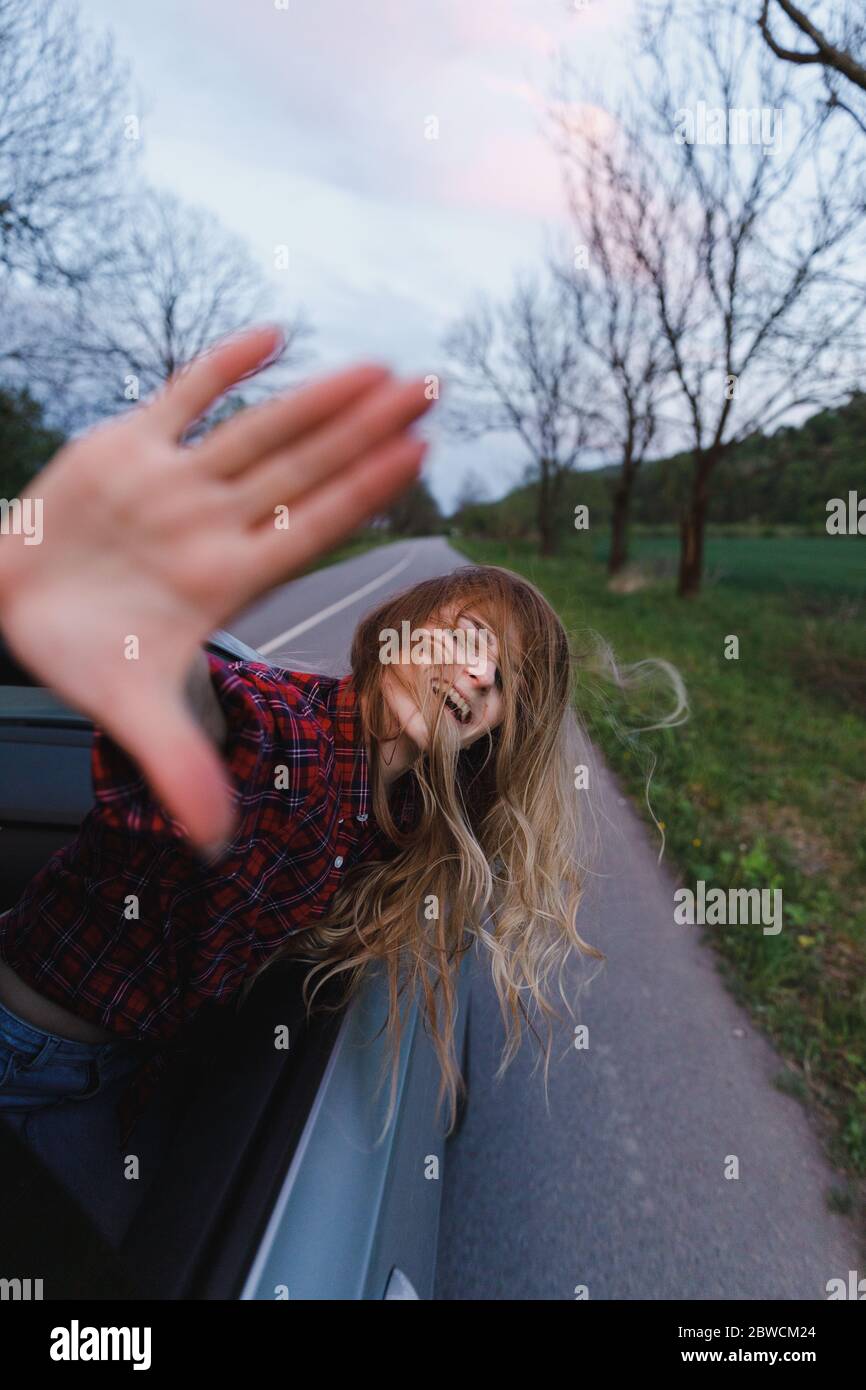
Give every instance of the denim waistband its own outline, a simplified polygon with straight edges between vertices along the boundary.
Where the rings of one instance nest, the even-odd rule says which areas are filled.
[[[87,1060],[104,1058],[118,1051],[129,1051],[139,1049],[144,1053],[149,1049],[137,1039],[119,1039],[101,1043],[87,1042],[69,1039],[27,1022],[15,1014],[6,1006],[0,1003],[0,1034],[13,1043],[32,1047],[51,1042],[55,1044],[54,1052],[73,1060]]]

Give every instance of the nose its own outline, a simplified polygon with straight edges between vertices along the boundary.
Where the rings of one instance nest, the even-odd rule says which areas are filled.
[[[491,688],[495,679],[496,666],[489,655],[485,656],[479,655],[479,659],[475,662],[466,664],[461,673],[471,680],[474,686],[480,690],[485,691]]]

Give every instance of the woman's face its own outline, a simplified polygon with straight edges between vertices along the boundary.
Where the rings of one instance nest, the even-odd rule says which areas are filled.
[[[460,617],[455,626],[451,617],[431,621],[421,632],[433,632],[436,627],[475,631],[477,659],[472,662],[436,669],[426,664],[412,664],[408,669],[415,681],[415,692],[410,693],[386,671],[382,689],[388,706],[414,744],[422,751],[428,750],[431,735],[420,706],[424,684],[437,690],[440,679],[459,696],[457,713],[447,704],[442,717],[453,721],[462,747],[467,747],[503,721],[505,711],[497,641],[488,627],[474,614]]]

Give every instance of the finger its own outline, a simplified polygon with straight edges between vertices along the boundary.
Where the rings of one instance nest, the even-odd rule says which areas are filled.
[[[230,840],[235,827],[235,813],[230,785],[217,752],[186,707],[169,692],[128,691],[122,706],[122,722],[109,716],[100,720],[100,725],[136,762],[161,808],[178,821],[194,845],[201,849]]]
[[[277,530],[272,523],[257,527],[248,533],[248,547],[238,577],[245,592],[245,602],[295,574],[391,502],[416,480],[428,446],[426,442],[405,435],[374,451],[307,497],[290,513],[288,530]]]
[[[404,383],[390,383],[367,395],[341,418],[305,435],[297,444],[279,451],[258,467],[248,470],[234,487],[234,504],[241,518],[249,524],[264,517],[278,505],[290,503],[373,450],[394,441],[415,420],[432,406],[423,379]]]
[[[390,378],[389,369],[373,364],[363,364],[278,397],[259,406],[249,408],[216,427],[194,451],[196,460],[210,475],[223,478],[243,472],[250,465],[316,427]]]
[[[229,388],[251,373],[262,368],[279,350],[284,341],[282,332],[277,326],[269,325],[252,329],[224,340],[207,352],[199,356],[173,376],[160,394],[149,406],[150,417],[170,436],[179,439],[187,428]]]

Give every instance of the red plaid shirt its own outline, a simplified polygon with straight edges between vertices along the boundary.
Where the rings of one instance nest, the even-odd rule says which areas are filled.
[[[209,870],[186,841],[178,824],[153,799],[137,767],[105,733],[95,729],[91,763],[96,804],[83,821],[76,839],[55,853],[0,922],[0,954],[30,986],[82,1018],[122,1037],[155,1045],[126,1090],[119,1105],[120,1141],[124,1144],[170,1060],[170,1046],[206,1001],[229,1002],[256,969],[294,934],[323,916],[346,870],[359,859],[388,858],[396,847],[371,817],[366,749],[352,680],[286,670],[251,661],[228,662],[208,652],[211,676],[229,728],[223,756],[236,790],[237,829],[225,854]],[[416,810],[415,780],[411,773],[398,782],[391,806],[400,829],[410,826]],[[128,916],[130,896],[137,898],[137,916]]]

